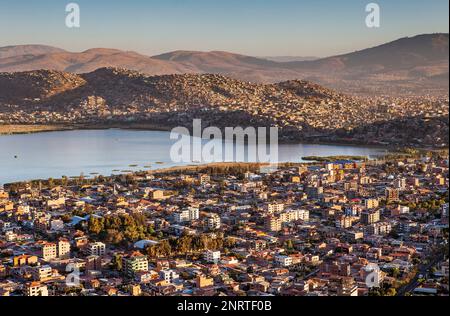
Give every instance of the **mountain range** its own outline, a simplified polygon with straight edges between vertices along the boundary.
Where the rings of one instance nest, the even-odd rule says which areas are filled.
[[[187,74],[218,74],[228,76],[239,80],[257,83],[274,83],[289,80],[301,79],[319,83],[346,93],[361,94],[384,94],[397,95],[444,94],[448,93],[449,56],[448,43],[448,34],[426,34],[401,39],[375,47],[347,54],[325,58],[304,60],[280,58],[260,58],[219,51],[206,52],[190,51],[177,51],[150,57],[134,52],[102,48],[96,48],[77,53],[69,52],[59,48],[40,45],[9,46],[0,48],[0,72],[12,72],[29,71],[42,69],[62,71],[79,74],[91,72],[103,67],[115,67],[138,71],[148,75]]]

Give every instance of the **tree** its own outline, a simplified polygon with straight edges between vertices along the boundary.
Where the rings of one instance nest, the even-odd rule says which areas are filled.
[[[108,229],[106,232],[106,238],[105,236],[106,241],[115,245],[117,245],[123,242],[124,238],[124,234],[121,232],[117,230],[112,229]]]
[[[89,219],[88,225],[88,229],[90,233],[97,235],[104,230],[104,222],[103,218],[99,218],[92,216]]]
[[[292,240],[288,240],[285,242],[285,246],[287,250],[292,251],[294,249],[294,245]]]
[[[397,292],[395,288],[390,288],[386,291],[385,296],[396,296],[397,294]]]
[[[400,271],[398,268],[393,268],[391,274],[393,275],[391,276],[397,279],[400,275],[401,272]]]
[[[111,262],[111,264],[112,268],[118,271],[121,271],[122,269],[122,256],[118,254],[115,254],[112,259]]]
[[[138,240],[140,236],[139,232],[136,228],[136,226],[127,226],[124,232],[124,237],[129,241],[130,241],[134,242]]]

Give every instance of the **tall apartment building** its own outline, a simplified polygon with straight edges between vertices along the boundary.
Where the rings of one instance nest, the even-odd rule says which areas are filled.
[[[58,242],[58,257],[62,259],[66,259],[70,258],[70,252],[71,248],[70,243],[68,240],[64,239],[60,239]]]
[[[344,185],[344,190],[347,191],[357,191],[359,186],[358,187],[358,182],[354,181],[350,181],[352,182],[345,182]]]
[[[307,210],[288,210],[288,211],[281,213],[280,216],[279,216],[282,222],[282,223],[287,222],[292,222],[300,220],[307,221],[309,220],[309,211]]]
[[[44,281],[49,280],[52,276],[53,272],[51,267],[47,265],[42,265],[44,266],[37,266],[32,268],[31,273],[33,280],[38,281]]]
[[[366,209],[373,209],[378,207],[379,205],[379,200],[376,198],[369,198],[364,200],[364,204]]]
[[[39,282],[30,282],[26,284],[25,288],[25,292],[26,296],[48,296],[48,289],[46,285],[43,285]]]
[[[376,223],[380,221],[380,210],[370,210],[361,213],[361,223],[363,223],[365,225],[370,225]]]
[[[267,205],[267,209],[268,213],[272,214],[282,212],[284,210],[285,206],[284,204],[279,203],[275,203],[273,204],[269,204]]]
[[[134,252],[129,255],[122,258],[122,268],[125,275],[129,277],[134,277],[135,273],[148,271],[148,261],[147,256],[144,255],[139,252]]]
[[[210,215],[209,213],[205,220],[205,223],[208,229],[213,230],[220,229],[221,225],[221,219],[219,215],[214,213],[211,213]]]
[[[271,232],[277,232],[281,230],[282,228],[282,220],[277,216],[268,216],[265,220],[265,229]]]
[[[179,275],[175,270],[171,269],[164,269],[159,272],[160,278],[164,280],[168,283],[173,283],[174,281],[179,279]]]
[[[399,178],[394,180],[394,188],[402,190],[405,190],[406,188],[407,181],[406,178]]]
[[[97,270],[97,271],[102,269],[102,260],[100,256],[92,255],[88,256],[87,256],[84,261],[85,261],[85,268],[87,271],[92,270]]]
[[[40,256],[46,261],[57,258],[58,257],[57,246],[55,243],[51,243],[47,242],[43,244],[42,243],[40,250]]]
[[[385,235],[389,234],[392,230],[392,225],[386,222],[378,222],[380,223],[375,223],[365,227],[365,230],[366,234],[371,235]]]
[[[208,250],[204,253],[204,257],[207,262],[212,263],[216,263],[216,265],[219,261],[221,256],[221,252],[220,251],[216,251]]]
[[[88,244],[87,249],[88,254],[90,255],[101,256],[105,254],[106,250],[106,246],[104,243],[100,242],[94,242],[96,243],[92,243]]]
[[[362,176],[361,178],[360,176],[359,182],[362,186],[363,185],[371,184],[373,180],[371,180],[373,179],[367,176]]]
[[[336,217],[335,224],[337,228],[342,228],[344,229],[352,227],[354,219],[354,217],[350,216],[340,215]]]
[[[391,210],[391,216],[399,216],[404,214],[408,214],[410,212],[410,208],[408,206],[404,206],[400,205],[396,208]]]
[[[199,210],[198,208],[190,207],[174,213],[174,218],[175,222],[180,223],[188,222],[196,220],[200,219],[199,218]]]

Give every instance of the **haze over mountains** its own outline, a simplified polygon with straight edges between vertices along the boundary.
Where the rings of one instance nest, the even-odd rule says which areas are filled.
[[[0,72],[13,72],[46,69],[77,73],[88,73],[104,67],[119,67],[137,71],[150,75],[179,74],[203,74],[207,73],[224,75],[240,80],[261,83],[272,83],[295,79],[303,79],[319,83],[344,92],[359,94],[385,93],[390,94],[437,94],[448,93],[449,56],[448,43],[448,34],[428,34],[402,39],[375,47],[347,54],[314,60],[295,61],[280,61],[276,58],[271,60],[218,51],[207,52],[185,51],[177,51],[151,57],[133,52],[101,48],[92,49],[79,53],[68,52],[58,48],[39,45],[12,46],[0,48]]]

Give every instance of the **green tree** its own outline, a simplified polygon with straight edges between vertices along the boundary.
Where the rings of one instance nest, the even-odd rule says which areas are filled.
[[[104,222],[103,218],[99,218],[92,216],[89,219],[88,225],[88,229],[90,233],[97,235],[101,233],[104,229]]]

